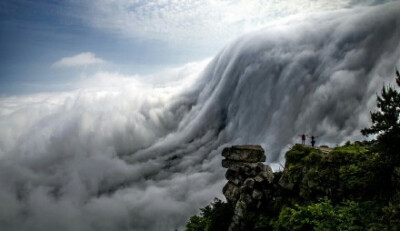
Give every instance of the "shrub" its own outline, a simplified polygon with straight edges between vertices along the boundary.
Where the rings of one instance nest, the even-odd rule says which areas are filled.
[[[355,231],[360,230],[367,230],[371,225],[377,211],[374,206],[376,206],[371,202],[360,203],[352,201],[347,201],[340,205],[334,206],[330,200],[325,198],[319,202],[301,206],[297,204],[294,208],[288,207],[284,207],[277,218],[271,221],[271,225],[275,231],[296,231],[327,230],[325,231],[344,230],[350,230]]]
[[[227,230],[230,224],[231,219],[233,215],[234,208],[230,203],[224,202],[215,197],[213,202],[205,207],[201,209],[200,215],[196,215],[191,217],[187,223],[185,231],[222,231]]]

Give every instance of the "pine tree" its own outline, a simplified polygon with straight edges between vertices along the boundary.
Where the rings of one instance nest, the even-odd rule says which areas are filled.
[[[394,165],[399,164],[400,156],[400,92],[390,86],[384,86],[381,91],[381,95],[377,97],[377,103],[378,111],[371,113],[372,126],[370,128],[366,128],[361,131],[363,135],[367,136],[373,134],[377,134],[377,139],[380,149],[384,155],[385,159]],[[400,88],[400,74],[398,70],[396,70],[396,83]]]

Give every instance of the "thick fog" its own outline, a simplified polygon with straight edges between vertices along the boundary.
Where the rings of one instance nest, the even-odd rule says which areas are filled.
[[[151,76],[124,76],[114,73],[100,72],[77,83],[79,90],[60,93],[50,93],[0,98],[0,230],[171,230],[182,228],[189,217],[216,197],[222,198],[221,190],[225,182],[220,153],[223,147],[235,144],[261,144],[267,152],[269,163],[283,163],[283,153],[298,140],[301,133],[317,136],[317,145],[327,144],[333,146],[349,140],[363,139],[359,131],[369,125],[369,111],[374,109],[376,93],[385,84],[393,83],[395,66],[400,56],[400,3],[390,3],[379,7],[339,11],[293,18],[244,36],[231,43],[212,60],[188,64],[181,68],[167,71]]]

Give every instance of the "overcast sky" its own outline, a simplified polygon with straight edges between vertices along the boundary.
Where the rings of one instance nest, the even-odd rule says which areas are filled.
[[[230,41],[247,32],[267,25],[291,15],[378,4],[387,1],[373,0],[366,1],[354,0],[290,0],[282,1],[260,0],[190,0],[186,1],[166,0],[153,1],[143,0],[122,0],[116,1],[100,0],[96,1],[70,0],[55,1],[51,0],[5,0],[0,2],[0,96],[46,91],[57,91],[73,89],[71,82],[100,70],[105,70],[127,75],[140,74],[152,74],[168,68],[178,67],[190,62],[203,60],[214,56]]]

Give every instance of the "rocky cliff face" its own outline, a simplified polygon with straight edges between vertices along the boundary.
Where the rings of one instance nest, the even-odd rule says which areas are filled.
[[[266,157],[261,146],[244,145],[246,146],[233,146],[229,148],[225,148],[222,153],[225,158],[222,162],[222,166],[228,169],[226,173],[226,178],[228,182],[223,189],[223,193],[228,201],[234,204],[235,210],[229,230],[231,231],[242,230],[246,220],[250,219],[255,216],[254,212],[260,207],[262,201],[270,197],[271,193],[268,189],[268,185],[272,184],[274,179],[274,175],[270,167],[261,163],[265,161]]]

